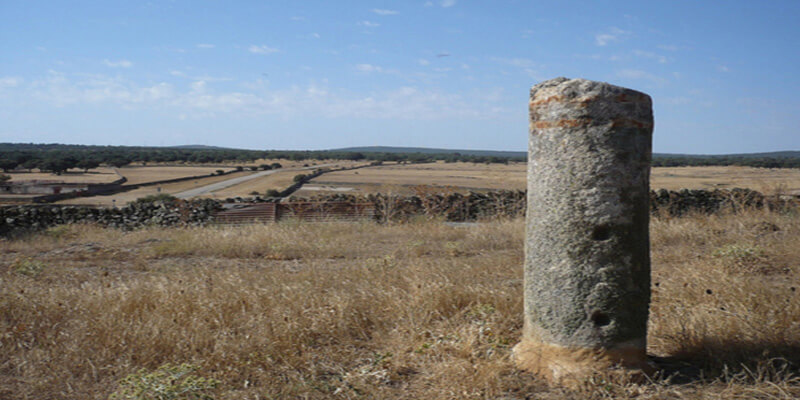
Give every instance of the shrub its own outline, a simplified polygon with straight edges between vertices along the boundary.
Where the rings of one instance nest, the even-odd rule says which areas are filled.
[[[293,181],[296,183],[304,182],[306,181],[308,176],[305,174],[299,174],[294,176]]]
[[[265,196],[268,197],[280,197],[280,191],[279,191],[275,189],[270,189],[266,191]]]
[[[219,382],[213,379],[209,379],[192,375],[199,367],[189,364],[183,364],[176,366],[166,364],[151,372],[143,369],[122,379],[119,383],[120,388],[111,395],[110,399],[143,400],[177,400],[181,399],[192,400],[214,400],[213,391],[218,386]]]
[[[2,174],[0,174],[0,184],[5,183],[5,182],[10,180],[12,178],[8,175]]]
[[[135,204],[139,204],[159,202],[172,202],[178,200],[176,197],[166,193],[162,193],[158,194],[150,195],[143,197],[139,198],[134,201]]]
[[[224,170],[220,169],[219,169],[215,171],[217,175],[222,175],[224,174]]]
[[[244,167],[242,166],[236,166],[235,168],[237,172],[243,171],[244,169]]]
[[[45,269],[45,265],[40,261],[30,258],[25,257],[21,258],[17,258],[11,265],[11,268],[18,273],[24,275],[31,277],[37,276]]]

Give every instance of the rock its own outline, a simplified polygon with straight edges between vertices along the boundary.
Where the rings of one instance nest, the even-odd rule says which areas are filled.
[[[649,223],[649,179],[653,122],[651,98],[646,94],[605,83],[578,79],[557,78],[537,85],[531,89],[525,263],[525,309],[522,341],[515,347],[514,354],[518,366],[556,382],[578,382],[617,363],[632,369],[649,369],[646,352],[646,339],[650,292]]]

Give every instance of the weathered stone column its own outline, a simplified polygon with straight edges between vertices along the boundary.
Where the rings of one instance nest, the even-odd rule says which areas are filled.
[[[649,178],[653,121],[651,99],[646,94],[604,83],[578,79],[556,78],[533,86],[530,97],[530,122],[524,290],[524,328],[522,341],[514,349],[515,360],[520,368],[542,375],[556,383],[568,379],[582,379],[613,366],[621,366],[625,370],[650,370],[646,355],[646,334],[650,295],[649,220]]]

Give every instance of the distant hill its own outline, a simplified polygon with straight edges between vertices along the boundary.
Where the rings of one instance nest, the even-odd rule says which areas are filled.
[[[362,147],[352,147],[328,150],[331,151],[342,152],[383,153],[408,153],[431,154],[453,154],[457,153],[465,155],[508,157],[527,157],[527,151],[504,151],[482,150],[447,149],[437,148],[409,147],[378,146],[366,146]],[[763,158],[800,158],[800,151],[777,151],[776,152],[748,153],[707,155],[701,154],[688,154],[654,153],[653,158]]]
[[[475,150],[451,149],[412,147],[371,146],[363,147],[352,147],[328,150],[330,151],[339,152],[383,153],[390,153],[445,154],[455,154],[480,156],[497,157],[510,158],[527,157],[527,152],[511,151]]]
[[[212,146],[196,144],[189,144],[191,145],[168,146],[166,147],[170,148],[190,150],[237,150],[239,149],[228,148],[226,147]]]
[[[751,153],[723,154],[712,155],[702,154],[681,154],[659,153],[653,153],[654,158],[662,157],[682,158],[773,158],[777,159],[784,158],[800,158],[800,151],[777,151],[775,152]]]

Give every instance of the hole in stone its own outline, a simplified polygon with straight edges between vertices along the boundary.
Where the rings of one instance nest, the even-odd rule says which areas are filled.
[[[611,228],[606,225],[601,225],[594,228],[592,232],[592,240],[599,241],[603,241],[607,240],[611,238]]]
[[[601,327],[609,325],[611,321],[610,317],[606,314],[600,311],[594,311],[590,317],[590,319],[597,327]]]

